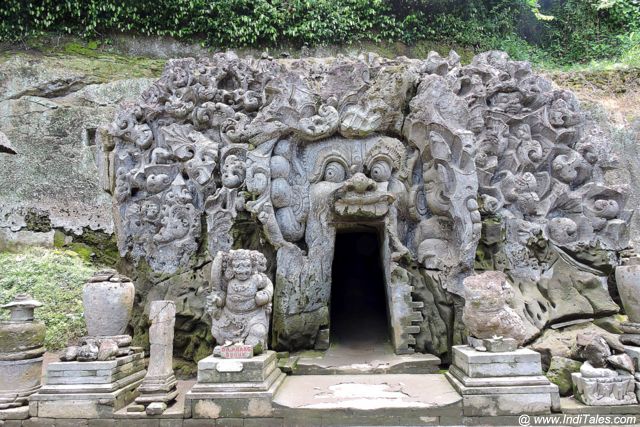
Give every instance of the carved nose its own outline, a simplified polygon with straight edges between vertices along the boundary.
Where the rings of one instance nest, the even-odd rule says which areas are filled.
[[[358,172],[350,179],[347,185],[347,189],[350,191],[354,191],[359,193],[363,193],[367,191],[371,191],[375,190],[376,186],[375,181],[367,177],[362,173]]]

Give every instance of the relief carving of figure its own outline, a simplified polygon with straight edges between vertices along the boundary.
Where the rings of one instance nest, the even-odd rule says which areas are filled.
[[[256,355],[267,349],[267,338],[273,292],[273,285],[265,274],[266,268],[266,258],[260,252],[240,249],[227,252],[218,252],[214,260],[212,268],[212,289],[210,294],[207,298],[207,309],[211,316],[212,322],[212,334],[218,345],[225,346],[236,344],[243,344],[252,346]]]

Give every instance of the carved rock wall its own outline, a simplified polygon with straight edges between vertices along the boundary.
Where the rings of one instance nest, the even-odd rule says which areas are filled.
[[[97,130],[102,185],[115,200],[115,224],[121,254],[137,265],[141,288],[164,299],[184,299],[184,311],[178,302],[178,328],[204,321],[198,296],[206,286],[211,255],[237,247],[266,250],[275,287],[271,346],[280,349],[320,347],[330,328],[329,307],[334,236],[342,230],[370,230],[379,233],[389,302],[391,335],[397,352],[426,351],[443,355],[464,336],[461,314],[462,279],[478,270],[504,270],[514,287],[511,307],[522,317],[529,341],[552,323],[574,318],[607,315],[618,309],[606,289],[619,252],[627,247],[626,189],[604,185],[603,174],[615,165],[609,143],[581,111],[572,93],[554,89],[549,81],[532,73],[528,64],[509,60],[503,52],[489,52],[476,56],[470,65],[461,66],[454,52],[444,59],[432,52],[425,61],[376,57],[275,60],[267,57],[241,59],[231,52],[209,58],[170,60],[162,76],[135,103],[120,109],[114,122]]]

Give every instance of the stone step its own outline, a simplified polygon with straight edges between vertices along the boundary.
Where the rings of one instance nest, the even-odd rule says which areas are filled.
[[[315,352],[310,354],[291,355],[299,358],[292,370],[292,375],[342,375],[391,374],[401,374],[405,373],[420,374],[429,374],[437,372],[441,362],[439,358],[430,354],[415,353],[398,355],[393,353],[390,347],[379,347],[373,348],[369,351],[364,351],[359,348],[353,348],[337,345],[322,353]]]
[[[387,375],[334,375],[288,376],[276,393],[273,402],[274,416],[284,418],[284,425],[315,425],[360,425],[379,425],[382,421],[396,425],[416,425],[439,424],[439,420],[460,418],[462,413],[461,398],[445,378],[437,374],[391,374]]]

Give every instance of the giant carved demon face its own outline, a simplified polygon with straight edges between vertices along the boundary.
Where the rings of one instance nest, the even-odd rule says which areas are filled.
[[[309,181],[312,187],[310,194],[321,193],[333,195],[328,201],[332,206],[335,215],[345,219],[367,218],[371,219],[384,217],[396,198],[389,183],[395,182],[402,171],[405,159],[405,148],[399,140],[389,137],[375,136],[359,140],[352,140],[344,138],[333,138],[309,145],[304,148],[304,161]]]

